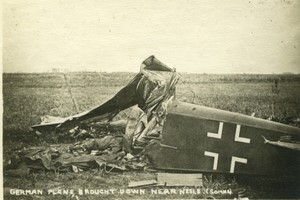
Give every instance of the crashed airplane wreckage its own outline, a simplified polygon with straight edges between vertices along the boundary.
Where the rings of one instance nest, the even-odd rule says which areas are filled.
[[[32,126],[33,129],[42,132],[51,130],[58,131],[70,130],[76,126],[80,126],[91,123],[110,123],[116,114],[127,108],[137,105],[139,107],[132,110],[127,122],[123,142],[123,150],[130,153],[134,147],[143,144],[144,153],[154,168],[162,170],[168,170],[200,172],[210,172],[244,174],[252,175],[285,176],[299,177],[300,145],[299,141],[300,129],[295,127],[240,114],[183,102],[175,100],[175,88],[180,76],[174,70],[159,61],[152,55],[142,63],[140,71],[127,86],[122,89],[112,98],[105,103],[89,111],[48,123]]]

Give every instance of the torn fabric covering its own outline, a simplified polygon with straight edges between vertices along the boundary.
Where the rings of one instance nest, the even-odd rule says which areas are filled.
[[[91,110],[72,116],[48,123],[44,123],[32,126],[33,129],[42,132],[46,129],[49,130],[62,130],[71,128],[81,123],[86,123],[92,121],[110,121],[115,115],[121,111],[134,105],[138,105],[143,111],[147,113],[148,117],[151,115],[151,111],[155,109],[162,100],[174,95],[175,91],[175,86],[179,78],[174,69],[171,68],[162,63],[153,56],[151,56],[142,63],[140,72],[133,78],[128,85],[123,88],[112,98],[103,104]],[[147,111],[151,108],[150,112]]]
[[[25,161],[28,165],[29,168],[39,168],[42,166],[46,168],[47,170],[51,170],[52,167],[51,164],[52,159],[58,157],[59,155],[59,153],[53,149],[49,147],[45,148],[43,147],[39,149],[29,153],[28,154],[24,156],[25,160]]]

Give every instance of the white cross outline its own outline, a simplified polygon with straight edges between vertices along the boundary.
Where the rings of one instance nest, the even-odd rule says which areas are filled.
[[[238,157],[232,156],[230,169],[230,173],[234,173],[235,169],[235,163],[237,162],[247,164],[247,159]]]
[[[240,137],[241,125],[237,124],[236,125],[235,136],[234,141],[244,143],[250,143],[251,139],[243,137]],[[207,132],[207,137],[210,137],[220,139],[222,138],[223,131],[223,127],[224,123],[223,122],[219,122],[218,133]]]
[[[251,139],[250,138],[240,137],[241,125],[237,124],[236,123],[236,127],[234,141],[237,142],[246,143],[250,143]],[[247,164],[247,159],[245,158],[238,157],[232,156],[231,161],[230,169],[230,173],[234,173],[235,169],[235,163],[237,162]],[[222,138],[223,131],[223,127],[224,123],[223,122],[219,122],[218,133],[207,132],[207,137],[210,137],[220,139]],[[214,152],[205,151],[204,154],[206,156],[212,157],[214,158],[213,165],[213,170],[217,170],[219,154]]]
[[[235,163],[237,162],[247,164],[247,159],[239,157],[232,156],[231,161],[230,169],[230,173],[234,173],[235,169]],[[219,154],[214,152],[205,151],[204,154],[206,156],[212,157],[214,158],[213,165],[213,170],[217,170],[218,164],[218,162]]]
[[[241,125],[239,125],[237,124],[236,128],[234,141],[239,142],[246,143],[250,143],[251,140],[248,138],[240,137],[240,135]]]
[[[214,158],[213,165],[213,170],[217,170],[218,162],[219,154],[217,153],[206,151],[204,153],[205,156],[209,156]]]
[[[207,137],[210,137],[220,139],[222,138],[223,126],[223,122],[220,122],[219,124],[218,133],[207,132]]]

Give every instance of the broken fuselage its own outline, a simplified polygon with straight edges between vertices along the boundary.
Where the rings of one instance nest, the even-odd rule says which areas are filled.
[[[258,175],[276,175],[299,177],[300,149],[299,145],[300,129],[295,127],[240,114],[177,101],[173,100],[175,93],[175,86],[179,78],[175,70],[162,63],[153,56],[149,56],[142,64],[140,73],[136,75],[130,83],[119,91],[115,96],[103,104],[89,111],[48,123],[31,126],[36,130],[41,131],[45,129],[52,130],[67,129],[91,121],[109,121],[120,111],[130,107],[136,105],[144,112],[148,120],[148,125],[139,137],[147,136],[157,125],[162,125],[162,131],[158,140],[155,139],[145,147],[145,153],[154,167],[159,169],[187,171],[228,173]],[[133,132],[127,135],[131,141],[135,133]],[[134,127],[128,130],[138,130]]]
[[[299,172],[300,151],[291,149],[289,145],[293,142],[283,142],[279,141],[282,136],[290,136],[293,138],[299,138],[300,134],[300,129],[295,127],[240,114],[178,101],[174,101],[169,106],[167,110],[167,115],[163,126],[161,142],[152,144],[147,148],[147,154],[155,167],[161,169],[191,171],[212,172],[246,174],[261,175],[279,175],[299,177]],[[266,143],[264,137],[278,143],[286,143],[285,146]]]

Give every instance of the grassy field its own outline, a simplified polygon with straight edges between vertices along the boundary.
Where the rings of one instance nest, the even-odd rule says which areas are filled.
[[[200,74],[189,74],[183,73],[177,88],[177,99],[184,101],[250,115],[254,112],[256,117],[265,118],[272,117],[278,121],[286,123],[288,118],[300,118],[300,75],[287,74],[279,75],[222,75]],[[44,74],[3,74],[3,98],[4,102],[3,125],[3,140],[4,164],[13,153],[13,152],[31,145],[36,146],[47,143],[65,143],[48,137],[38,137],[30,129],[31,125],[40,123],[40,117],[44,115],[63,116],[68,116],[77,112],[73,104],[63,74],[59,73],[46,73]],[[108,188],[112,187],[120,189],[125,188],[130,180],[142,180],[154,178],[154,173],[144,172],[111,173],[107,174],[97,171],[89,171],[76,174],[72,173],[63,174],[52,172],[44,172],[21,178],[4,177],[4,187],[15,188],[40,188],[47,189],[63,187],[78,188]],[[103,103],[111,97],[135,76],[131,73],[87,73],[66,73],[74,97],[81,112],[90,109]],[[257,184],[257,178],[252,185],[249,178],[229,177],[217,175],[205,175],[204,185],[209,188],[223,189],[229,186],[234,189],[247,189],[256,198],[279,198],[300,197],[294,189],[289,186],[276,188],[273,184]],[[134,198],[138,199],[143,198],[151,199],[160,198],[205,198],[210,195],[203,195],[188,194],[179,196],[174,195],[170,196],[153,194],[141,195],[125,194],[127,195],[108,194],[102,198]],[[57,199],[57,196],[41,196],[35,197],[23,196],[24,199]],[[99,196],[89,195],[79,199],[98,199]],[[279,80],[278,89],[274,90],[274,80]],[[78,197],[68,195],[60,197],[64,199],[70,199]],[[119,117],[123,118],[127,116],[127,111],[121,113]]]

